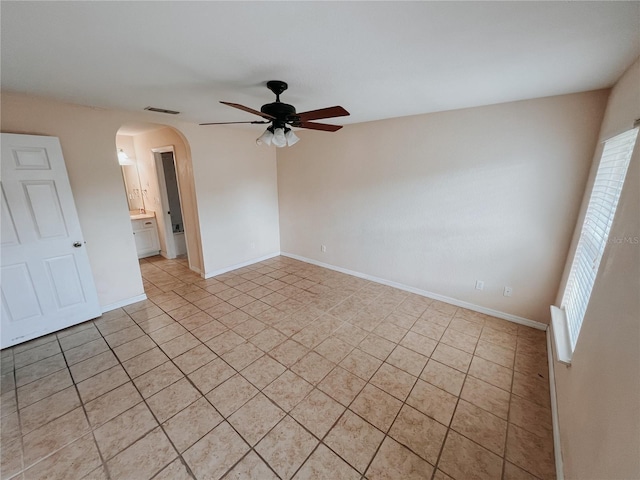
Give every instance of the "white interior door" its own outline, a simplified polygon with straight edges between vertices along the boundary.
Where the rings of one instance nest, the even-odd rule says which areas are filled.
[[[1,318],[0,347],[5,348],[99,316],[101,312],[86,250],[58,138],[15,134],[1,134],[0,182],[1,190],[1,245],[0,262]]]

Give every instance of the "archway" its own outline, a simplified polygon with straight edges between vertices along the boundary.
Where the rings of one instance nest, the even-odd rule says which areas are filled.
[[[134,226],[140,223],[135,220],[149,219],[146,224],[156,224],[158,241],[157,250],[149,244],[151,240],[145,237],[136,242],[139,247],[139,258],[156,252],[166,258],[174,258],[183,253],[181,248],[183,244],[189,268],[202,275],[203,269],[202,251],[190,147],[184,135],[172,126],[150,123],[126,123],[121,126],[116,135],[116,148],[127,165],[123,166],[123,175],[129,208],[129,214]],[[167,187],[167,177],[174,180],[177,190],[171,186]],[[169,202],[174,208],[173,217],[169,206]],[[179,216],[175,208],[181,209]]]

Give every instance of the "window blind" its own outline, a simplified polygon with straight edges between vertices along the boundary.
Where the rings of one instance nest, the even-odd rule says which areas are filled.
[[[634,128],[605,142],[581,232],[561,305],[566,315],[571,349],[574,350],[601,260],[609,235],[614,216],[638,133],[638,128]]]

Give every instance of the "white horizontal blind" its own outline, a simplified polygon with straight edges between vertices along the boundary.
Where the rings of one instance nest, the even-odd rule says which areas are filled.
[[[609,235],[614,216],[638,133],[638,128],[634,128],[605,142],[603,151],[590,198],[573,262],[561,306],[565,309],[572,351],[574,350],[601,260]]]

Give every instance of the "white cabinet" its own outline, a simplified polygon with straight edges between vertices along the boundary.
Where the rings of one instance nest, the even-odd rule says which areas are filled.
[[[151,216],[148,218],[136,219],[132,219],[132,226],[138,258],[146,257],[159,254],[160,250],[160,245],[158,237],[156,219]]]

